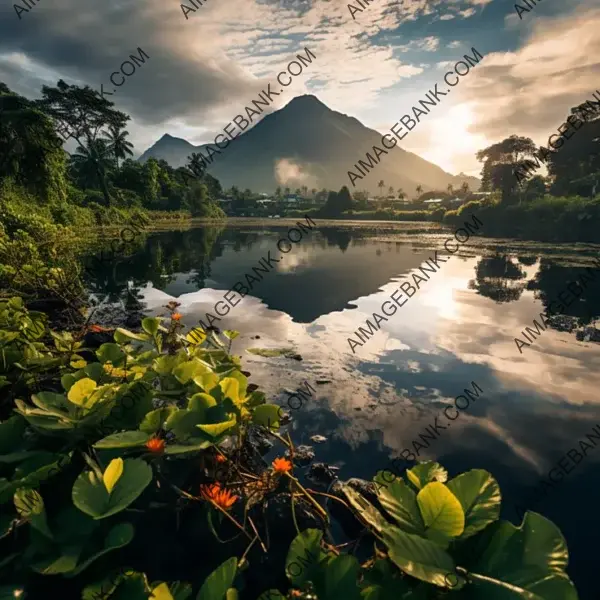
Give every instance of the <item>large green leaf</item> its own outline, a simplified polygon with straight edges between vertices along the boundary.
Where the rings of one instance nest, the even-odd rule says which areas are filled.
[[[96,352],[99,361],[103,364],[109,362],[114,366],[120,366],[125,357],[125,353],[121,349],[119,345],[114,343],[105,343],[100,346]]]
[[[227,591],[232,585],[236,575],[238,562],[237,557],[232,557],[223,563],[206,578],[195,600],[225,600]]]
[[[123,463],[123,471],[114,486],[110,494],[102,481],[92,472],[82,472],[75,482],[72,492],[73,503],[77,508],[95,519],[102,519],[118,513],[128,507],[144,490],[152,480],[152,469],[147,463],[140,459],[126,459]]]
[[[210,408],[217,405],[217,402],[215,398],[209,394],[204,392],[200,392],[193,395],[189,398],[188,403],[188,410],[200,411],[204,413]]]
[[[86,407],[89,403],[90,397],[97,387],[97,385],[95,381],[89,378],[83,378],[76,382],[70,389],[67,396],[69,401],[81,407]]]
[[[11,452],[20,445],[25,428],[26,422],[24,418],[19,415],[15,415],[0,424],[0,454],[6,454]]]
[[[214,444],[210,441],[206,440],[194,440],[194,438],[189,438],[189,442],[187,445],[183,444],[175,444],[167,445],[165,449],[165,454],[174,455],[178,455],[198,452],[204,450]]]
[[[94,448],[99,449],[110,449],[123,448],[142,447],[150,439],[151,434],[141,431],[127,431],[113,434],[106,437],[94,444]]]
[[[209,424],[199,424],[195,426],[213,438],[216,438],[233,427],[235,427],[237,423],[237,418],[233,418],[219,423]]]
[[[384,472],[378,472],[374,478],[377,488],[378,497],[379,501],[383,507],[397,522],[400,528],[409,533],[413,533],[425,536],[425,527],[417,501],[416,493],[400,478],[396,478],[390,483],[384,476]]]
[[[274,429],[278,429],[280,425],[280,419],[281,407],[274,404],[262,404],[262,405],[255,407],[252,412],[252,421],[257,424],[268,428],[272,430]]]
[[[424,524],[427,529],[426,534],[433,539],[448,539],[460,536],[464,530],[465,516],[463,509],[458,499],[442,482],[430,482],[417,494],[417,500],[423,519]]]
[[[152,435],[165,426],[165,424],[171,415],[175,413],[178,409],[173,406],[168,406],[162,408],[156,409],[147,413],[143,419],[139,426],[140,431],[145,432]]]
[[[142,327],[145,332],[153,336],[158,332],[159,327],[160,323],[160,319],[156,317],[147,317],[142,320]]]
[[[181,441],[187,441],[190,437],[199,436],[197,425],[206,421],[205,414],[200,411],[196,411],[180,409],[170,415],[165,422],[165,430],[172,431],[176,438]]]
[[[356,558],[347,554],[342,554],[332,559],[325,568],[324,575],[324,594],[318,596],[324,600],[337,600],[341,598],[345,600],[360,600],[361,596],[359,591],[358,584],[360,566]]]
[[[174,600],[173,596],[170,591],[168,584],[163,582],[153,589],[149,600]]]
[[[219,376],[212,372],[208,372],[193,378],[194,383],[206,392],[209,392],[215,387],[219,384]]]
[[[427,461],[419,464],[406,471],[406,475],[409,480],[417,489],[421,489],[430,482],[435,481],[443,483],[447,481],[447,471],[439,463],[431,461]]]
[[[341,490],[344,494],[352,507],[359,513],[361,517],[377,534],[381,535],[386,528],[390,527],[390,524],[372,504],[361,494],[350,485],[342,483]]]
[[[175,367],[185,359],[178,355],[162,355],[155,359],[152,365],[153,370],[159,375],[164,376],[168,375],[172,372]]]
[[[238,403],[240,399],[239,390],[240,392],[240,382],[236,378],[230,377],[225,377],[219,382],[219,386],[223,393],[223,398],[227,398],[231,399],[234,403]]]
[[[176,379],[182,384],[186,384],[191,380],[203,374],[211,371],[210,367],[203,362],[197,359],[193,359],[180,364],[174,368],[172,372]]]
[[[500,521],[487,528],[483,533],[483,539],[487,541],[485,550],[477,554],[469,569],[469,577],[478,582],[478,586],[482,587],[490,600],[507,600],[514,597],[530,600],[577,600],[576,591],[565,572],[568,562],[568,553],[566,542],[559,529],[550,521],[538,513],[527,512],[520,527],[505,521]]]
[[[113,336],[116,342],[120,344],[127,343],[131,339],[138,341],[146,342],[151,340],[151,336],[145,333],[142,334],[134,333],[122,328],[117,328]]]
[[[135,531],[134,527],[129,523],[120,523],[111,528],[106,537],[104,544],[104,548],[100,551],[95,553],[84,561],[78,564],[74,570],[68,573],[68,577],[73,577],[79,574],[99,558],[108,553],[127,545],[133,540]]]
[[[480,531],[499,518],[501,505],[501,494],[499,484],[486,470],[475,469],[462,474],[448,482],[447,486],[458,499],[462,505],[465,515],[465,529],[460,538],[467,538]]]
[[[83,543],[68,545],[60,548],[60,554],[47,556],[43,559],[31,565],[32,569],[40,574],[47,575],[65,574],[75,570],[81,554],[83,550]]]
[[[119,457],[112,460],[109,464],[104,472],[103,477],[103,482],[108,493],[111,494],[114,488],[118,482],[122,475],[124,470],[124,463],[123,459]]]
[[[447,587],[446,578],[449,573],[454,573],[455,566],[451,556],[447,553],[436,543],[413,534],[407,533],[396,527],[388,526],[383,533],[383,540],[387,547],[390,559],[404,572],[420,580],[442,587]]]
[[[44,503],[41,495],[36,490],[24,488],[19,488],[14,495],[14,502],[16,510],[20,517],[29,521],[32,527],[48,538],[52,539],[53,535],[48,526]]]
[[[320,567],[320,563],[326,556],[322,549],[320,544],[323,536],[323,532],[316,529],[306,529],[295,537],[290,546],[286,559],[286,574],[292,583],[298,587],[309,581],[313,580]]]

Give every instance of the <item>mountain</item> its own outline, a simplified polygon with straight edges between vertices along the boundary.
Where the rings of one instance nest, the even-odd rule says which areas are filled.
[[[403,189],[410,199],[413,195],[417,186],[421,184],[423,191],[444,190],[451,184],[457,189],[465,180],[473,192],[479,189],[480,181],[476,178],[462,174],[455,176],[444,171],[439,167],[397,146],[380,156],[380,160],[363,179],[355,179],[356,188],[351,185],[348,170],[361,174],[354,166],[359,160],[367,161],[366,152],[373,154],[373,145],[381,146],[382,134],[365,126],[355,118],[332,110],[312,95],[294,97],[285,107],[263,117],[255,126],[243,133],[214,157],[207,171],[219,179],[224,188],[234,185],[242,189],[248,188],[257,192],[273,192],[277,186],[296,188],[305,185],[309,188],[337,190],[345,184],[352,191],[367,189],[372,193],[378,192],[377,183],[382,179],[385,183],[385,191],[390,186]],[[192,152],[198,152],[207,157],[208,144],[195,146],[184,140],[166,134],[137,160],[144,161],[151,157],[164,159],[174,167],[183,166]]]

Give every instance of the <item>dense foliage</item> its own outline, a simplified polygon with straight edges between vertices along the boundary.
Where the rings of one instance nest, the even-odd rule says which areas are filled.
[[[325,494],[330,512],[341,507],[364,529],[357,540],[372,538],[372,555],[363,560],[322,539],[331,526],[329,513],[293,474],[293,445],[278,433],[282,418],[280,407],[269,404],[241,370],[239,359],[228,354],[236,333],[225,331],[225,339],[198,329],[185,333],[174,303],[168,304],[166,317],[146,318],[139,334],[118,328],[111,341],[87,348],[81,335],[48,331],[44,314],[28,311],[17,297],[0,304],[0,348],[4,357],[0,386],[10,387],[9,401],[1,405],[0,440],[0,567],[0,596],[54,597],[113,600],[184,600],[197,591],[196,600],[236,600],[239,590],[245,597],[271,600],[276,598],[392,600],[398,598],[421,600],[440,598],[443,592],[474,599],[577,600],[577,593],[565,572],[568,562],[566,542],[555,525],[539,514],[527,512],[520,527],[499,519],[501,496],[497,482],[484,470],[473,470],[449,480],[447,472],[437,463],[420,463],[399,476],[380,471],[364,494],[348,483],[337,482],[337,496]],[[296,529],[284,565],[287,582],[269,586],[264,560],[279,560],[281,554],[271,548],[275,535],[261,518],[272,503]],[[248,452],[248,440],[259,430],[288,447],[292,460],[277,458],[269,468],[261,469]],[[299,514],[311,510],[313,527],[298,528]],[[286,497],[288,502],[277,505],[275,497]],[[225,561],[219,546],[230,556]]]
[[[114,104],[89,87],[70,86],[60,80],[56,87],[43,86],[41,100],[31,101],[14,93],[0,82],[0,287],[6,297],[15,292],[27,298],[40,298],[48,301],[83,298],[78,257],[80,243],[95,238],[99,227],[113,227],[117,235],[124,226],[140,222],[147,211],[155,211],[154,217],[145,222],[155,224],[158,218],[169,223],[190,217],[223,218],[224,214],[215,202],[221,192],[219,181],[199,169],[192,155],[188,168],[173,169],[164,161],[148,160],[144,165],[130,159],[132,144],[127,141],[128,132],[124,130],[128,115],[114,109]],[[70,156],[63,148],[63,138],[76,142],[75,152]],[[74,283],[68,293],[62,284],[67,281]],[[53,269],[60,269],[61,277],[58,281]]]

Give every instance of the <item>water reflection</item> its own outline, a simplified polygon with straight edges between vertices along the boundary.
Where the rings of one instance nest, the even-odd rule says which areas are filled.
[[[474,468],[488,469],[499,480],[503,494],[503,517],[516,521],[513,504],[528,497],[528,490],[584,434],[600,422],[600,344],[578,341],[573,333],[551,326],[520,354],[514,339],[572,282],[579,278],[598,249],[477,239],[468,248],[449,259],[413,297],[353,354],[346,340],[435,249],[440,247],[448,235],[430,224],[411,224],[392,232],[378,227],[354,229],[346,223],[343,227],[323,227],[301,241],[253,291],[216,324],[221,328],[241,331],[233,349],[272,401],[285,402],[285,389],[295,389],[305,381],[328,380],[332,383],[317,386],[318,396],[293,414],[292,435],[296,443],[309,443],[310,435],[325,434],[329,442],[316,447],[317,458],[341,467],[340,477],[370,477],[404,448],[474,380],[485,392],[419,456],[441,461],[452,474]],[[186,325],[194,326],[234,284],[266,254],[288,230],[284,227],[230,229],[208,229],[154,234],[137,253],[105,269],[89,286],[123,297],[129,285],[153,313],[175,297]],[[571,556],[571,574],[585,599],[596,554],[593,532],[600,524],[600,489],[592,483],[599,476],[600,451],[593,452],[537,510],[556,522],[568,539]],[[596,277],[581,296],[564,313],[588,324],[600,314],[600,278]],[[301,362],[283,358],[268,359],[245,352],[253,347],[292,347],[304,357]],[[580,515],[586,515],[586,528],[576,528]]]

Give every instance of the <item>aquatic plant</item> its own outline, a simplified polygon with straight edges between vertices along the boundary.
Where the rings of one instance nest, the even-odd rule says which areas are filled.
[[[281,598],[378,600],[439,598],[444,592],[474,599],[577,600],[577,593],[566,572],[568,554],[565,540],[552,521],[528,511],[519,527],[499,519],[501,498],[499,486],[490,473],[476,469],[450,479],[441,464],[421,462],[391,482],[380,472],[372,479],[376,491],[370,500],[349,484],[337,482],[337,495],[319,494],[344,506],[374,541],[374,554],[364,562],[323,541],[323,531],[331,528],[328,512],[294,475],[294,446],[278,433],[281,407],[266,403],[264,394],[253,387],[228,349],[237,332],[223,332],[227,342],[214,333],[191,336],[177,317],[176,304],[167,306],[168,316],[144,318],[140,333],[117,328],[111,341],[89,349],[77,335],[48,331],[44,314],[29,312],[19,297],[0,305],[0,327],[5,385],[15,381],[15,373],[32,373],[41,368],[48,377],[32,391],[29,385],[20,386],[13,413],[0,424],[0,581],[0,597],[43,589],[68,586],[73,596],[91,600],[127,599],[184,600],[200,585],[196,600],[235,600],[247,584],[246,569],[262,569],[248,554],[254,545],[265,554],[270,550],[269,534],[260,533],[254,520],[274,497],[283,498],[297,536],[291,544],[284,567],[289,590],[262,592],[261,600]],[[222,564],[203,581],[197,577],[192,583],[150,581],[145,572],[153,572],[153,561],[142,552],[148,547],[166,562],[184,509],[194,524],[190,544],[203,550],[203,576],[214,566],[212,554]],[[262,431],[287,447],[290,459],[279,457],[258,471],[246,451],[250,432]],[[248,546],[237,553],[223,563],[216,548],[238,538]],[[301,511],[322,529],[298,527]],[[218,478],[219,469],[225,469],[226,478]],[[260,571],[251,570],[255,584]],[[235,538],[220,539],[231,531]]]

